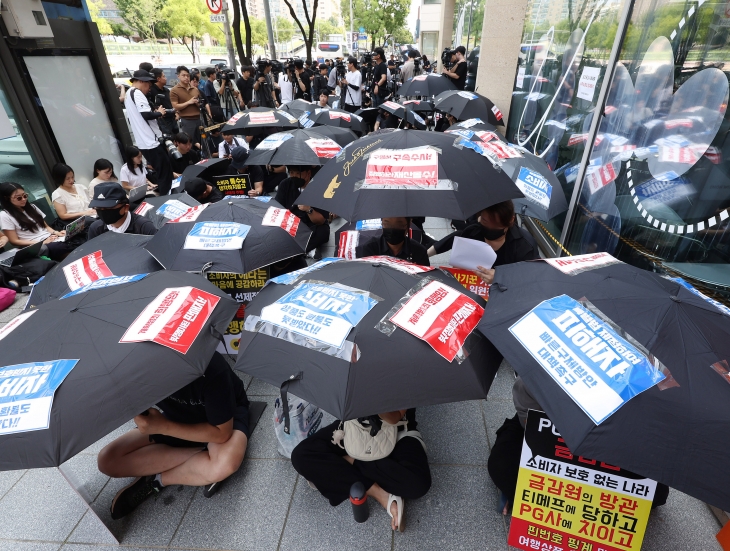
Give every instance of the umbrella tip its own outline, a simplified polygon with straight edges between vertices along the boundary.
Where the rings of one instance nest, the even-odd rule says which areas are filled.
[[[681,303],[682,301],[675,295],[670,295],[670,299],[674,301],[674,302]]]

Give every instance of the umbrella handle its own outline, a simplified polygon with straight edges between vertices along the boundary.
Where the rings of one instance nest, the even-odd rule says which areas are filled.
[[[283,383],[280,388],[281,401],[284,418],[284,431],[286,434],[290,434],[290,422],[288,400],[287,396],[289,385],[292,381],[301,380],[303,376],[303,372],[299,371],[296,375],[291,375],[288,380]]]

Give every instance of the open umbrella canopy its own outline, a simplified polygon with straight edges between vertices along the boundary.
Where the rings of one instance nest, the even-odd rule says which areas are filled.
[[[438,73],[430,73],[432,74],[419,75],[412,78],[405,82],[398,91],[399,96],[404,97],[404,96],[433,97],[443,92],[451,90],[457,90],[451,79]]]
[[[426,130],[426,121],[419,115],[412,110],[409,106],[400,104],[393,101],[386,101],[378,107],[409,123],[419,130]]]
[[[506,141],[497,130],[496,126],[479,118],[471,118],[473,119],[462,120],[449,127],[449,131],[460,129],[465,129],[473,131],[487,131],[494,132],[502,141]]]
[[[422,100],[402,99],[398,101],[402,106],[408,107],[413,111],[421,113],[421,112],[430,113],[434,111],[434,107],[433,102]]]
[[[158,230],[171,219],[175,219],[183,214],[191,207],[199,206],[201,203],[184,192],[173,196],[162,196],[146,198],[137,208],[134,212],[145,217],[150,219]]]
[[[556,426],[573,454],[597,459],[647,476],[725,510],[730,509],[730,449],[727,444],[730,440],[730,309],[701,295],[681,279],[670,280],[619,262],[605,252],[597,254],[521,263],[497,267],[490,298],[479,328],[513,365],[532,394]]]
[[[278,166],[287,165],[323,165],[340,152],[342,148],[338,143],[318,132],[316,128],[298,129],[275,133],[264,139],[249,155],[247,164],[254,165],[274,165]]]
[[[68,298],[50,301],[11,320],[0,332],[0,385],[11,390],[0,397],[0,410],[6,411],[0,431],[0,471],[58,466],[140,413],[204,374],[211,357],[239,304],[198,275],[161,270],[135,281],[110,279],[99,280]]]
[[[102,278],[155,272],[164,269],[144,248],[153,236],[107,232],[76,248],[64,260],[49,271],[32,289],[26,308],[35,307],[50,300],[56,299]]]
[[[501,111],[487,98],[474,92],[466,91],[454,91],[443,92],[436,97],[434,101],[434,108],[442,112],[450,114],[459,120],[465,120],[474,118],[478,118],[485,121],[495,126],[504,126],[503,117]]]
[[[298,118],[292,113],[278,109],[266,108],[259,107],[240,112],[232,116],[221,129],[222,132],[230,132],[234,134],[248,134],[251,130],[255,130],[263,128],[299,128],[300,124]]]
[[[216,203],[202,205],[163,226],[145,247],[166,269],[201,272],[205,271],[243,274],[304,253],[311,231],[298,217],[268,197],[254,198],[230,197]]]
[[[350,143],[358,139],[358,135],[352,130],[348,128],[333,126],[320,125],[313,128],[314,131],[323,136],[331,139],[343,148]]]
[[[485,397],[502,358],[486,339],[479,338],[469,329],[481,314],[483,300],[468,292],[454,279],[440,271],[385,257],[371,257],[359,260],[326,259],[306,269],[273,279],[247,306],[245,328],[241,335],[239,354],[235,368],[276,386],[288,391],[319,406],[341,420],[406,408]],[[463,352],[454,359],[455,349],[460,347]]]
[[[300,99],[295,99],[283,105],[278,109],[290,112],[298,118],[303,114],[306,113],[310,114],[314,113],[317,106],[316,104]]]
[[[463,138],[441,133],[412,130],[397,130],[392,132],[368,136],[351,143],[343,152],[321,169],[299,197],[303,203],[333,212],[350,221],[393,216],[433,216],[462,220],[493,204],[523,196],[518,188],[502,171],[498,171],[487,158],[462,145],[454,145]]]
[[[186,182],[193,178],[201,178],[205,180],[209,180],[213,177],[221,175],[227,174],[231,159],[227,158],[221,159],[216,159],[212,158],[202,160],[194,165],[187,166],[181,175],[180,186],[180,190],[184,190]]]
[[[314,113],[309,115],[308,119],[312,121],[315,127],[326,126],[348,128],[361,135],[368,131],[367,125],[361,116],[343,110],[329,109],[317,109]]]

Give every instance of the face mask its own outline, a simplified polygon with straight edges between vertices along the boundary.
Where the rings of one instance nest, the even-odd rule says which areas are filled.
[[[490,241],[494,241],[499,239],[505,235],[505,229],[496,229],[486,228],[481,225],[480,232],[481,238]]]
[[[97,215],[102,222],[107,225],[111,225],[117,223],[124,215],[121,214],[122,208],[117,208],[113,209],[97,209]]]
[[[299,177],[294,176],[290,176],[291,181],[294,183],[297,188],[301,188],[305,186],[306,183],[305,180]]]
[[[406,235],[407,230],[401,229],[383,228],[382,232],[386,242],[392,245],[397,245],[405,241]]]

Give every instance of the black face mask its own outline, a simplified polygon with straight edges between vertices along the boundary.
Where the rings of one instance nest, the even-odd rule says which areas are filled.
[[[291,176],[290,175],[289,179],[293,182],[296,187],[300,189],[304,187],[305,187],[306,183],[304,179],[299,177]]]
[[[403,229],[384,228],[382,231],[384,238],[388,244],[395,245],[401,244],[405,241],[407,230]]]
[[[480,237],[489,241],[494,241],[499,239],[504,236],[506,232],[505,229],[496,229],[486,228],[480,224]]]
[[[97,209],[97,216],[104,224],[109,225],[115,224],[117,222],[124,216],[121,212],[122,208],[116,208],[114,209]]]

